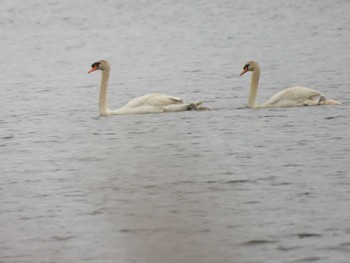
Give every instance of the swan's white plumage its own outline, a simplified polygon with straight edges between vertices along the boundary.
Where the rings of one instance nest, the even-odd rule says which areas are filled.
[[[294,87],[288,88],[277,93],[260,106],[261,107],[285,107],[302,106],[308,102],[310,100],[318,102],[318,97],[322,94],[318,91],[310,88],[297,86],[298,87]]]
[[[248,71],[252,71],[252,75],[250,88],[250,92],[248,102],[248,106],[252,108],[258,108],[281,107],[310,106],[323,105],[336,105],[341,103],[335,100],[326,100],[324,95],[322,101],[320,98],[322,94],[317,90],[311,88],[303,87],[298,86],[285,89],[279,92],[274,95],[264,103],[259,106],[256,102],[257,92],[259,83],[260,73],[260,67],[258,63],[254,61],[249,61],[243,68],[241,75],[245,74]]]
[[[150,106],[160,107],[169,105],[174,104],[182,104],[184,103],[182,99],[175,97],[159,94],[155,93],[157,94],[150,94],[135,98],[128,102],[125,106],[130,107],[138,107],[146,105],[152,105]]]
[[[107,93],[110,69],[110,66],[108,62],[104,60],[99,61],[94,63],[88,73],[90,73],[96,70],[101,70],[102,74],[100,88],[100,92],[99,107],[100,115],[107,116],[115,114],[123,115],[121,114],[143,114],[150,113],[173,112],[191,110],[207,110],[208,108],[203,106],[199,106],[203,103],[201,101],[192,103],[184,103],[183,100],[177,97],[159,94],[150,94],[135,98],[130,101],[126,104],[120,108],[115,110],[110,110],[108,106],[107,99]]]

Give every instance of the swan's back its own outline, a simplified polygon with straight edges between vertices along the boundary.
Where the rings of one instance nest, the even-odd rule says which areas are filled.
[[[182,104],[183,100],[179,98],[176,97],[159,94],[149,94],[133,99],[124,106],[124,107],[128,107],[132,108],[148,106],[148,105],[154,107],[163,107],[168,105],[177,104]]]
[[[265,107],[285,107],[302,106],[306,100],[316,100],[321,94],[318,90],[312,89],[311,88],[296,86],[298,87],[293,87],[285,89],[277,93],[269,99],[262,105],[260,106]]]

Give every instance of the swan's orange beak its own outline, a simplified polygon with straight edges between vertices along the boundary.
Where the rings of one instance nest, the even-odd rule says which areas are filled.
[[[248,70],[248,68],[246,67],[244,67],[242,72],[240,73],[240,77],[241,76],[247,72]]]
[[[87,72],[90,73],[94,71],[97,70],[98,67],[96,66],[93,67]]]

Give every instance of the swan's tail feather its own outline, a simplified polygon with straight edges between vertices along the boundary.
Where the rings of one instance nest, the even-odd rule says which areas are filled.
[[[200,104],[204,103],[204,101],[196,101],[192,103],[195,104],[197,106],[202,105]]]
[[[197,106],[197,110],[211,110],[211,108],[204,106]]]

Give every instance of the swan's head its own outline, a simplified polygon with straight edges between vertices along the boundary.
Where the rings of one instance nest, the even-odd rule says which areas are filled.
[[[323,95],[321,95],[319,99],[318,105],[339,105],[342,103],[340,102],[335,100],[329,99],[331,100],[325,99],[327,98]]]
[[[319,99],[319,105],[325,105],[327,101],[325,96],[323,95],[321,95]]]
[[[103,71],[110,68],[110,67],[109,63],[105,60],[102,60],[95,62],[91,65],[91,69],[87,72],[90,73],[97,70],[101,70]]]
[[[244,65],[243,70],[240,75],[241,76],[247,72],[249,71],[253,71],[260,66],[259,65],[257,62],[253,61],[250,61],[248,62]]]

